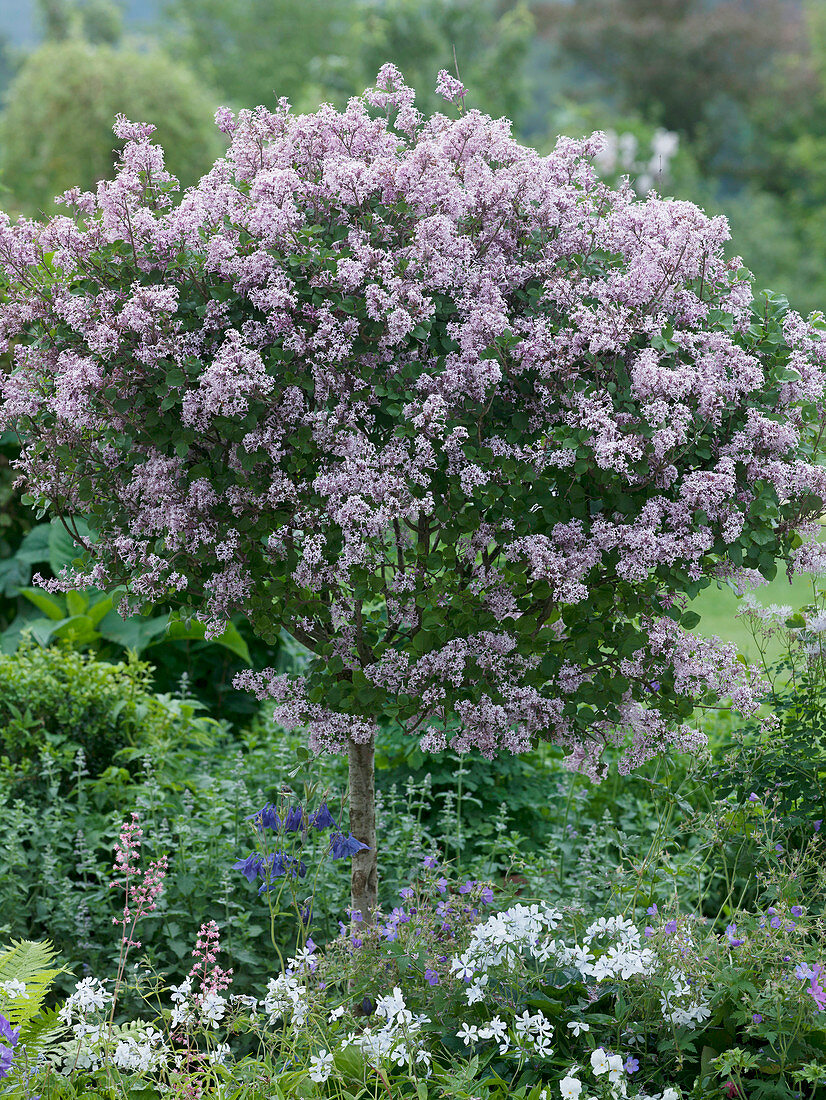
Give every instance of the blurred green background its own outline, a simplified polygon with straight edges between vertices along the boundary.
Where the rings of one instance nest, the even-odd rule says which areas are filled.
[[[3,208],[31,215],[50,210],[54,195],[77,183],[89,187],[110,169],[115,145],[110,126],[115,112],[156,123],[173,169],[187,185],[209,166],[222,147],[211,118],[217,105],[252,106],[288,96],[297,110],[314,108],[322,99],[340,104],[370,83],[381,63],[393,60],[418,91],[420,107],[438,107],[433,90],[438,69],[455,67],[470,90],[468,104],[512,119],[519,138],[546,151],[559,133],[577,136],[596,128],[610,132],[600,169],[610,178],[628,173],[641,193],[652,187],[730,217],[735,250],[754,272],[757,290],[769,286],[787,295],[794,307],[806,313],[826,302],[826,2],[822,0],[308,0],[0,0],[0,183]]]

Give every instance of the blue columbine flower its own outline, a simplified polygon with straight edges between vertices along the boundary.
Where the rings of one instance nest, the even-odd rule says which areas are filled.
[[[319,808],[313,815],[310,820],[309,825],[319,830],[336,827],[336,823],[328,807],[326,802],[323,802]]]
[[[341,833],[335,833],[330,840],[330,851],[333,857],[337,859],[351,856],[362,850],[369,850],[369,846],[359,841],[351,834],[346,837]]]
[[[286,832],[297,832],[302,828],[303,820],[303,812],[301,807],[291,807],[284,820],[284,828]]]
[[[251,815],[247,816],[246,820],[253,820],[260,829],[270,829],[274,831],[279,831],[281,827],[281,820],[273,803],[266,803],[262,808]]]
[[[284,876],[305,878],[307,871],[307,867],[305,863],[297,858],[287,855],[283,852],[277,851],[270,854],[264,862],[266,870],[262,869],[260,876],[266,880],[259,890],[259,894],[272,889],[274,880]]]
[[[260,854],[256,853],[250,853],[245,859],[239,860],[232,865],[232,869],[239,869],[249,882],[253,882],[261,873],[264,861]]]
[[[0,1045],[0,1078],[4,1078],[8,1077],[11,1071],[14,1058],[14,1053],[10,1048]]]

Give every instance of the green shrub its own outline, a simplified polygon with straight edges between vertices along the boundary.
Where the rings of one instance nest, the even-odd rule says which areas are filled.
[[[150,690],[151,668],[147,663],[129,658],[124,662],[109,664],[64,646],[41,647],[28,638],[13,655],[0,654],[0,756],[21,785],[17,793],[24,794],[41,768],[41,757],[49,756],[54,772],[71,774],[78,752],[82,752],[88,773],[96,777],[112,764],[116,754],[126,747],[161,739],[177,719]]]

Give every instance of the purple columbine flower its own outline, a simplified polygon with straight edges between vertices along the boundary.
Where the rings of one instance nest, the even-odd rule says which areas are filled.
[[[303,811],[301,807],[291,807],[284,820],[284,830],[287,832],[297,832],[302,829],[303,819]]]
[[[369,850],[369,846],[359,841],[351,834],[346,837],[341,833],[336,833],[331,836],[330,845],[330,851],[334,859],[345,858],[351,856],[362,850]]]
[[[434,986],[439,984],[439,976],[438,972],[430,968],[427,968],[424,973],[424,979],[429,985]]]
[[[281,820],[276,810],[276,807],[271,803],[266,803],[260,810],[253,814],[248,816],[246,820],[254,820],[260,829],[269,829],[275,831],[279,831],[281,827]]]
[[[261,855],[257,853],[250,853],[245,859],[239,860],[232,865],[232,869],[239,869],[249,882],[253,882],[260,874],[263,863],[263,859]]]
[[[325,801],[311,817],[308,825],[318,830],[322,830],[336,827],[336,823]]]

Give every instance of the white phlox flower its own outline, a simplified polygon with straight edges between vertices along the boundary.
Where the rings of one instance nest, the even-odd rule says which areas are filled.
[[[85,1018],[89,1013],[102,1010],[111,1003],[111,997],[100,980],[92,977],[87,977],[78,982],[73,993],[69,996],[59,1012],[59,1017],[64,1024],[69,1024],[75,1016]]]
[[[307,987],[292,977],[282,974],[275,978],[268,979],[267,992],[262,1004],[264,1009],[269,1015],[269,1022],[274,1023],[288,1013],[292,1014],[292,1022],[295,1027],[302,1027],[306,1020],[309,1010]]]
[[[319,1083],[325,1082],[329,1077],[333,1067],[334,1061],[333,1055],[325,1049],[321,1049],[318,1054],[310,1056],[310,1062],[309,1075],[312,1081]]]
[[[9,999],[26,999],[27,995],[26,984],[18,979],[11,979],[4,982],[0,982],[0,996]]]

